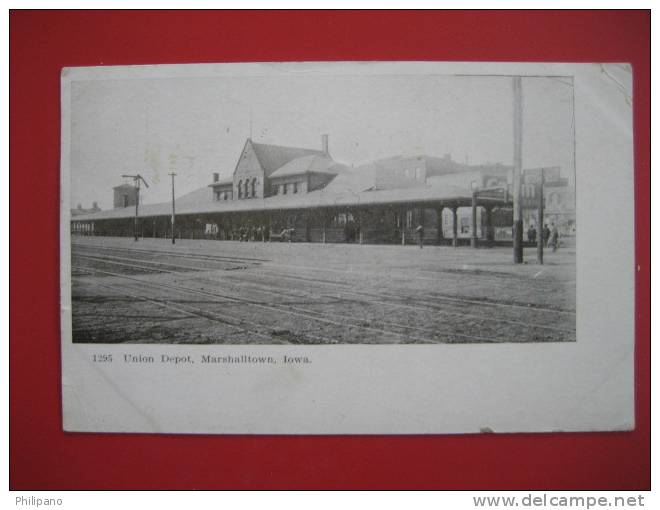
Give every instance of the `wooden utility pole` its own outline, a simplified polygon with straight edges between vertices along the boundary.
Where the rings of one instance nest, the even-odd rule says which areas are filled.
[[[135,207],[134,230],[134,240],[138,242],[138,219],[139,213],[140,187],[140,181],[138,178],[136,181],[136,200]]]
[[[132,178],[135,184],[136,192],[135,210],[134,227],[134,240],[138,242],[138,218],[139,212],[140,190],[140,182],[144,182],[145,186],[148,188],[148,184],[140,174],[134,175],[122,175],[123,178]]]
[[[472,195],[471,212],[471,248],[477,248],[478,239],[477,238],[477,191],[475,190]]]
[[[522,111],[523,107],[522,92],[522,79],[519,75],[513,78],[513,135],[514,139],[513,170],[513,245],[514,263],[523,263],[523,230],[522,207],[522,145],[523,137],[522,132],[523,116]]]
[[[171,221],[171,225],[172,239],[171,237],[172,244],[175,244],[175,194],[174,177],[178,174],[171,172],[167,174],[170,175],[172,180],[172,208]]]
[[[543,228],[544,222],[544,167],[540,171],[540,182],[538,185],[538,210],[537,214],[538,232],[537,239],[538,237],[537,252],[537,260],[539,264],[543,264],[544,238]]]

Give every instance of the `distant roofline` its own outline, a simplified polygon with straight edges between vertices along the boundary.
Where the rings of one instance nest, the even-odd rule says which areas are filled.
[[[315,170],[311,170],[306,170],[293,173],[288,173],[284,175],[278,175],[269,177],[270,180],[277,179],[283,179],[295,176],[310,174],[334,175],[338,175],[338,173],[329,171]]]
[[[329,155],[320,149],[315,149],[304,147],[300,147],[287,145],[277,144],[270,144],[266,143],[256,142],[249,137],[246,142],[248,141],[253,145],[276,148],[283,148],[299,150],[310,151],[315,152],[319,155],[324,155],[329,157]]]
[[[377,164],[383,162],[398,160],[415,159],[431,159],[449,162],[466,169],[485,168],[513,168],[513,165],[509,165],[501,162],[467,163],[452,159],[450,155],[440,156],[422,153],[418,153],[407,155],[401,154],[384,157],[355,167],[357,168],[371,164]]]

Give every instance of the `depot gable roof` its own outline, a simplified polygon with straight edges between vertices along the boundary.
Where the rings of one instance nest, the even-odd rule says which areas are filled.
[[[310,149],[257,143],[247,140],[251,144],[266,176],[270,177],[272,173],[293,160],[306,156],[323,156],[325,159],[330,157],[322,151]]]
[[[337,174],[344,170],[345,166],[337,163],[326,155],[319,155],[315,154],[301,157],[292,160],[274,171],[270,174],[270,178],[274,178],[305,174],[310,173],[316,173]]]

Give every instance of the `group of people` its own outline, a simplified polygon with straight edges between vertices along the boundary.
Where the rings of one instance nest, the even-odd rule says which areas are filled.
[[[239,229],[232,232],[232,238],[247,242],[250,241],[266,241],[271,240],[271,233],[269,228],[260,226],[241,226]],[[543,240],[544,246],[552,248],[553,252],[557,250],[559,246],[559,233],[557,228],[553,223],[551,229],[546,223],[543,228]],[[285,228],[279,235],[275,234],[274,237],[279,240],[290,241],[292,240],[295,229],[291,228]],[[533,224],[527,229],[527,241],[533,244],[537,242],[537,230]],[[415,230],[417,235],[418,244],[420,248],[423,248],[424,242],[424,228],[420,223]],[[346,239],[349,243],[352,237],[347,234]]]
[[[559,233],[557,228],[553,223],[550,229],[546,223],[543,228],[543,242],[545,247],[551,247],[554,253],[559,247]],[[424,242],[424,227],[420,223],[415,230],[417,235],[419,248],[423,248]],[[537,239],[537,231],[534,225],[532,223],[527,232],[527,238],[530,243],[536,243]]]
[[[258,226],[251,226],[243,226],[232,232],[232,239],[236,239],[242,242],[247,242],[254,241],[261,242],[278,241],[293,242],[295,234],[295,229],[290,227],[286,227],[281,230],[272,230],[268,227]]]
[[[551,247],[553,251],[556,251],[559,245],[559,233],[557,228],[553,223],[552,228],[549,228],[547,224],[545,224],[542,231],[543,237],[543,242],[545,247]],[[533,223],[529,228],[527,232],[527,238],[530,243],[536,243],[537,237],[537,231]]]
[[[269,236],[269,232],[267,228],[260,226],[253,226],[241,226],[238,230],[233,236],[234,238],[238,238],[238,240],[246,242],[251,241],[266,241]]]

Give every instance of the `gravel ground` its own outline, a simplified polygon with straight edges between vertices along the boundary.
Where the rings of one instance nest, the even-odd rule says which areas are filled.
[[[575,341],[575,250],[568,248],[546,253],[544,266],[536,263],[535,249],[525,250],[526,265],[513,265],[511,248],[478,249],[429,246],[420,249],[415,246],[237,242],[179,240],[175,246],[163,239],[143,239],[87,237],[74,239],[72,253],[73,342],[120,343],[180,343],[273,344],[530,342]]]

